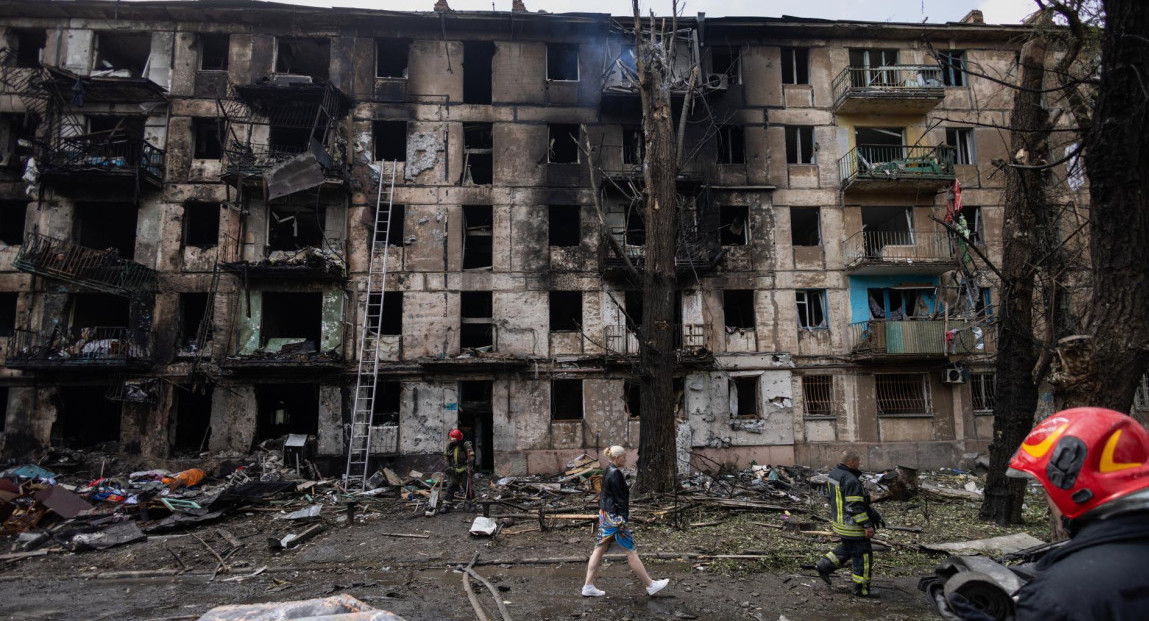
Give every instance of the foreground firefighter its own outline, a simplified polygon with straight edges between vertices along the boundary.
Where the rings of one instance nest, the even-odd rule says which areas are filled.
[[[816,568],[820,576],[827,584],[831,584],[830,575],[852,559],[852,571],[853,591],[856,596],[872,597],[870,589],[873,556],[871,542],[877,527],[881,525],[881,518],[870,505],[870,499],[859,479],[860,456],[852,451],[844,451],[842,462],[830,472],[827,484],[827,492],[831,505],[832,530],[841,537],[841,544],[817,562]]]
[[[596,546],[590,557],[585,581],[581,594],[586,597],[600,597],[607,594],[594,586],[594,581],[604,554],[612,543],[616,543],[626,551],[628,564],[632,570],[642,581],[646,588],[647,595],[653,595],[666,587],[670,579],[652,580],[648,574],[635,549],[633,538],[627,526],[629,518],[629,491],[621,468],[626,466],[626,450],[620,446],[611,446],[603,451],[608,465],[603,477],[603,484],[600,499],[599,522]]]
[[[446,460],[446,485],[444,498],[439,510],[443,512],[449,511],[455,494],[460,491],[464,491],[465,499],[469,502],[472,492],[470,475],[474,454],[469,442],[465,442],[463,433],[458,429],[453,429],[448,433],[449,440],[443,454]]]

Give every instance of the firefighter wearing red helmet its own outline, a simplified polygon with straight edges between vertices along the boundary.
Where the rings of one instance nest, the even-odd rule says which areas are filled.
[[[448,511],[455,493],[461,490],[465,492],[469,490],[469,470],[474,458],[474,454],[469,442],[464,442],[464,434],[458,429],[452,429],[448,435],[449,440],[444,452],[444,457],[446,461],[446,480],[445,497],[441,506],[441,511]]]
[[[1149,618],[1149,576],[1146,572],[1146,561],[1149,557],[1149,432],[1129,416],[1103,408],[1079,408],[1061,411],[1038,424],[1027,436],[1010,463],[1009,475],[1035,477],[1043,486],[1050,504],[1058,510],[1066,521],[1072,540],[1039,561],[1037,577],[1018,592],[1016,621],[1111,621]]]

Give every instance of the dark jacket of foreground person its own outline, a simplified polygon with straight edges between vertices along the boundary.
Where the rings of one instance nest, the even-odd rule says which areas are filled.
[[[600,499],[600,508],[607,513],[618,515],[629,522],[629,491],[622,470],[611,464],[606,470],[603,477],[602,492]]]
[[[827,493],[831,506],[832,530],[845,539],[866,539],[865,529],[874,526],[874,522],[871,518],[872,509],[869,505],[870,500],[859,479],[861,472],[840,463],[828,474]]]

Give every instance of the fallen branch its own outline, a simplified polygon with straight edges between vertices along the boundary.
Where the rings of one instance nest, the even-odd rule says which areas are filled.
[[[396,537],[403,538],[416,538],[425,539],[429,538],[429,535],[423,534],[392,533],[375,533],[376,536]]]
[[[219,564],[216,570],[217,574],[221,569],[225,572],[229,572],[230,569],[223,558],[205,541],[200,537],[194,533],[191,535],[198,540],[218,561]]]

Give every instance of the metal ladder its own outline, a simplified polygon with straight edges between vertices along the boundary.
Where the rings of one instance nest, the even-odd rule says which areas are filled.
[[[372,421],[376,392],[381,324],[389,246],[389,229],[394,194],[396,162],[392,164],[392,172],[388,203],[384,209],[381,202],[384,171],[380,170],[373,232],[369,250],[370,255],[367,284],[363,306],[361,331],[358,346],[357,380],[348,448],[348,457],[345,478],[345,489],[349,491],[355,486],[360,490],[365,490],[370,450]],[[377,260],[375,249],[382,242],[384,249],[382,260]],[[372,339],[372,346],[367,344]]]

